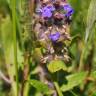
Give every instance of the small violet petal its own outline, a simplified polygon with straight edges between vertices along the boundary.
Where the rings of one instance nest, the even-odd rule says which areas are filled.
[[[57,41],[60,37],[60,33],[58,32],[54,33],[56,34],[50,34],[49,37],[53,42]]]
[[[64,15],[67,17],[70,17],[74,12],[74,10],[72,10],[70,11]]]
[[[73,8],[68,4],[63,6],[64,9],[67,13],[64,15],[68,17],[72,15],[74,12]]]
[[[42,17],[46,17],[50,18],[52,15],[52,14],[48,8],[47,10],[43,10],[42,15]]]
[[[50,18],[52,15],[52,11],[54,11],[56,9],[52,6],[46,6],[42,8],[42,17],[46,17]]]

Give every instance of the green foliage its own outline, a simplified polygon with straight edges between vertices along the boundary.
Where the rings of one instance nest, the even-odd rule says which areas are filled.
[[[7,72],[9,73],[7,74],[11,74],[9,76],[13,83],[12,86],[14,86],[12,90],[13,90],[14,94],[16,92],[15,85],[16,87],[16,83],[13,81],[15,73],[14,71],[15,69],[14,64],[13,66],[14,62],[14,54],[13,43],[13,39],[12,24],[11,19],[9,15],[7,15],[6,18],[4,18],[1,28],[1,42],[3,50],[4,55],[3,53],[2,55],[3,59],[3,64],[4,62],[5,66],[8,66]],[[12,63],[12,66],[9,65],[11,65]]]
[[[90,77],[94,78],[95,80],[96,78],[96,71],[92,71],[90,75]]]
[[[42,82],[41,82],[37,80],[30,80],[29,82],[33,87],[37,89],[37,91],[43,93],[44,94],[48,94],[52,93],[52,90],[49,89],[47,85]]]
[[[63,96],[62,92],[61,91],[57,82],[54,82],[54,84],[58,93],[59,96]]]
[[[6,17],[7,14],[10,14],[11,17],[11,11],[9,6],[7,0],[0,0],[0,14],[2,14],[4,18],[5,17]]]
[[[79,72],[74,74],[73,74],[66,77],[68,83],[67,84],[63,84],[61,87],[61,90],[64,92],[70,90],[79,85],[83,83],[84,83],[84,81],[86,77],[87,73],[85,72]]]
[[[39,62],[42,57],[42,55],[41,48],[35,48],[34,50],[33,57],[35,61]]]
[[[64,63],[63,61],[59,60],[53,60],[55,61],[51,61],[48,65],[48,70],[53,73],[58,71],[62,69],[62,70],[67,71],[67,67]]]
[[[94,24],[96,20],[96,9],[95,11],[96,5],[96,0],[91,0],[90,5],[88,10],[87,21],[86,33],[85,37],[85,41],[86,43],[88,38],[90,35],[91,34],[93,33],[91,32],[93,27],[94,27]]]

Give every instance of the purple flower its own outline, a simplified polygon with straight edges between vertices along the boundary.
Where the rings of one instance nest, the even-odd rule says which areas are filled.
[[[68,4],[66,5],[63,6],[63,7],[66,12],[65,16],[68,17],[70,17],[74,12],[73,8]]]
[[[52,6],[46,6],[42,8],[42,17],[46,17],[50,18],[52,15],[52,11],[54,11],[56,9]]]
[[[53,42],[55,42],[60,38],[60,34],[61,33],[57,32],[54,34],[50,34],[49,37]]]
[[[72,10],[70,11],[64,15],[67,17],[70,17],[74,12],[74,10]]]
[[[45,17],[51,18],[50,17],[52,16],[52,12],[47,8],[44,8],[42,13],[42,17],[46,18]]]

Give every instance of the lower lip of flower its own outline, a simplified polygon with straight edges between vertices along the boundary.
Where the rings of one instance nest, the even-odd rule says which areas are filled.
[[[74,12],[74,10],[70,10],[69,12],[64,15],[67,17],[71,16]]]
[[[53,42],[57,41],[60,37],[60,33],[58,32],[57,32],[54,34],[49,35],[49,37]]]

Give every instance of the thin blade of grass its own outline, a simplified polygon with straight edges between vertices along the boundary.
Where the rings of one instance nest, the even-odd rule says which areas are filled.
[[[12,25],[13,29],[13,34],[14,48],[14,64],[15,68],[16,80],[16,96],[20,95],[18,94],[19,88],[18,75],[18,69],[17,56],[17,41],[16,37],[17,39],[16,32],[16,0],[12,0],[11,2],[12,6],[12,19],[13,27]]]
[[[87,20],[87,24],[85,38],[85,42],[86,44],[90,35],[90,33],[93,27],[96,20],[96,0],[91,0],[90,5],[88,11]]]

